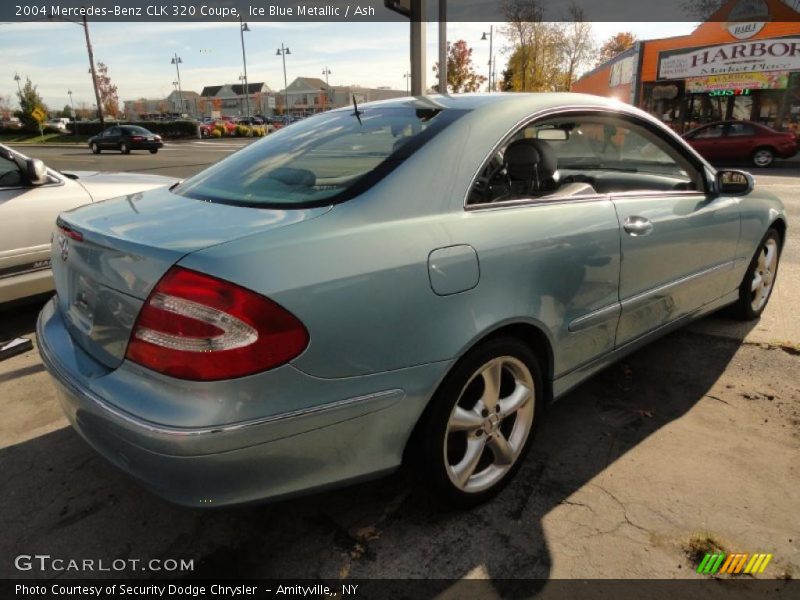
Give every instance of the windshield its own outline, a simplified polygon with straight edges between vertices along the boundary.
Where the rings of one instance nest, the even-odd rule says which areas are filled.
[[[144,128],[137,126],[129,126],[122,129],[129,134],[140,135],[154,135],[150,131]]]
[[[358,108],[358,115],[353,108],[318,115],[271,134],[262,141],[255,143],[182,183],[173,191],[179,195],[211,202],[260,207],[306,207],[340,202],[363,192],[389,173],[446,126],[465,112],[449,109],[416,108],[412,106],[368,107]]]

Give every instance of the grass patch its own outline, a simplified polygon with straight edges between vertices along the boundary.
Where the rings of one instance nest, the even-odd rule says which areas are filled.
[[[707,533],[702,534],[694,534],[684,546],[684,550],[688,559],[695,568],[701,563],[706,554],[723,553],[728,554],[729,552],[723,543],[717,538]]]
[[[21,132],[17,134],[6,134],[0,135],[0,143],[34,144],[61,143],[85,144],[88,140],[90,136],[59,133],[47,133],[41,136],[37,134],[32,134],[28,132]]]

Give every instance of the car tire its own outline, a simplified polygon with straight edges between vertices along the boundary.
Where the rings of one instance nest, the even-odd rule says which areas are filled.
[[[483,503],[501,491],[520,467],[529,449],[537,423],[542,418],[544,406],[544,386],[541,370],[534,352],[524,343],[514,337],[497,337],[481,343],[460,359],[443,381],[430,402],[411,441],[412,446],[409,453],[425,488],[433,492],[438,501],[449,507],[467,508]],[[499,385],[486,383],[499,381]],[[497,390],[493,395],[489,389]]]
[[[130,154],[130,150],[129,146],[125,143],[124,142],[120,144],[120,150],[122,154]]]
[[[753,320],[759,318],[766,307],[774,287],[775,280],[780,260],[781,246],[781,235],[776,229],[770,228],[760,242],[757,250],[753,257],[739,288],[739,297],[736,303],[730,307],[730,314],[741,320]]]
[[[101,153],[101,149],[100,148],[97,144],[93,142],[90,146],[91,152],[95,154],[99,154]]]
[[[158,151],[158,149],[151,149],[148,151],[152,154],[156,154]]]
[[[773,150],[768,147],[760,147],[754,151],[751,157],[752,162],[756,167],[765,168],[770,166],[774,161],[775,155]]]

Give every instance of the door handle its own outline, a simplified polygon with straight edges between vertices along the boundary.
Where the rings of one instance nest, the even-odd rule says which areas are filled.
[[[623,229],[630,235],[635,237],[648,235],[653,231],[653,223],[647,218],[639,216],[631,216],[626,218],[623,224]]]

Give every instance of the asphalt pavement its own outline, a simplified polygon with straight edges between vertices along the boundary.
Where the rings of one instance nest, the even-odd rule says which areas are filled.
[[[35,350],[0,362],[0,483],[3,504],[0,519],[0,577],[76,577],[80,573],[22,572],[14,567],[14,556],[37,553],[66,558],[169,558],[194,560],[194,571],[168,576],[315,577],[347,580],[360,577],[513,578],[700,578],[694,572],[696,549],[718,547],[727,552],[771,552],[774,556],[768,570],[757,578],[788,578],[800,574],[800,537],[797,526],[800,486],[797,458],[800,447],[800,334],[797,317],[800,286],[800,241],[795,224],[800,222],[800,170],[798,163],[782,163],[771,169],[755,171],[758,185],[782,197],[790,216],[789,235],[771,304],[760,321],[742,325],[717,314],[658,341],[588,381],[550,409],[531,452],[514,481],[496,500],[466,513],[436,508],[406,473],[297,500],[255,507],[206,511],[179,508],[162,501],[104,462],[68,427]],[[140,171],[185,177],[238,149],[246,140],[173,143],[156,155],[105,153],[97,157],[79,148],[22,148],[55,169]],[[0,339],[18,335],[31,336],[41,303],[0,312]],[[154,577],[165,573],[134,570],[93,576]]]

